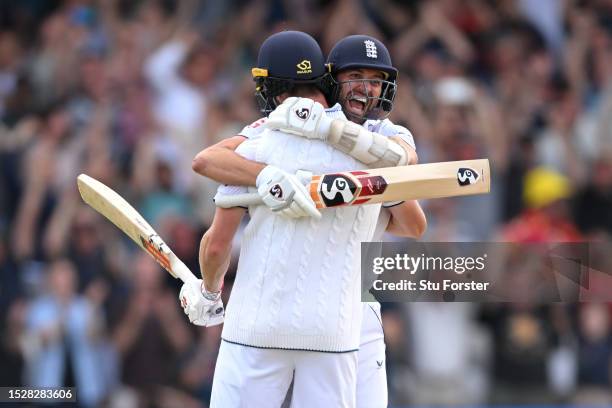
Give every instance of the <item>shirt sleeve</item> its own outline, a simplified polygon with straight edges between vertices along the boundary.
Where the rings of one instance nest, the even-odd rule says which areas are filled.
[[[245,158],[250,160],[254,160],[256,154],[257,146],[259,143],[258,139],[248,139],[239,145],[235,151],[238,154]],[[247,186],[224,185],[220,185],[217,190],[215,197],[215,199],[220,196],[228,196],[247,193],[249,189]]]
[[[416,150],[413,134],[405,127],[400,125],[395,124],[388,119],[381,121],[374,121],[366,123],[367,129],[373,132],[381,134],[388,137],[394,136],[398,136],[414,149]]]
[[[217,192],[214,197],[215,201],[218,197],[227,196],[231,196],[248,193],[248,187],[246,186],[224,185],[220,185],[217,190]]]
[[[263,125],[267,119],[265,116],[244,127],[238,134],[239,135],[251,139],[259,137],[265,129]]]
[[[388,209],[382,208],[379,215],[373,236],[372,235],[371,241],[382,241],[382,238],[388,226],[391,219],[391,214]]]

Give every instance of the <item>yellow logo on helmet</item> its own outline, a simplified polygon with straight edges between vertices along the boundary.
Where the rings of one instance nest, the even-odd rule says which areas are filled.
[[[307,74],[312,73],[312,69],[311,62],[308,60],[304,60],[297,64],[296,65],[297,69],[298,67],[297,74]]]

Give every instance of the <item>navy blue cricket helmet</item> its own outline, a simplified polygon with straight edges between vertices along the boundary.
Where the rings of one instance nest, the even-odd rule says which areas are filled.
[[[256,96],[262,112],[266,114],[270,113],[277,105],[276,97],[285,92],[291,92],[294,86],[300,84],[312,84],[322,91],[326,98],[330,98],[334,88],[334,82],[326,66],[324,55],[315,39],[306,33],[298,31],[283,31],[272,35],[266,39],[260,48],[256,67],[252,69],[252,75],[256,84]]]
[[[362,121],[366,119],[381,119],[387,116],[391,112],[396,91],[396,85],[398,70],[393,66],[389,52],[383,43],[374,37],[363,35],[352,35],[344,38],[336,43],[330,52],[327,61],[333,77],[337,80],[338,73],[350,69],[368,68],[380,71],[386,76],[381,82],[381,94],[377,97],[367,95],[368,99],[374,99],[372,106],[364,115],[357,118]],[[339,102],[344,108],[346,100],[351,99],[351,94],[342,96],[340,94],[342,84],[337,82],[332,100]],[[363,80],[349,80],[342,83],[358,81]],[[350,116],[355,116],[350,114],[344,110]]]

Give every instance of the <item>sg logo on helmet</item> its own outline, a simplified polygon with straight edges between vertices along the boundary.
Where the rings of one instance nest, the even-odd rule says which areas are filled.
[[[308,60],[304,60],[297,64],[296,65],[297,69],[298,67],[297,74],[307,74],[312,73],[312,66],[310,61]]]

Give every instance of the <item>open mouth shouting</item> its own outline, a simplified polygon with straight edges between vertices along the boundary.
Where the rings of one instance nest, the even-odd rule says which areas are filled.
[[[365,96],[353,96],[348,99],[348,106],[351,112],[357,115],[362,116],[366,111],[368,100]]]

